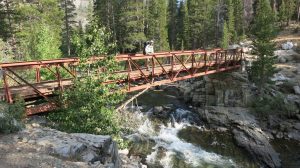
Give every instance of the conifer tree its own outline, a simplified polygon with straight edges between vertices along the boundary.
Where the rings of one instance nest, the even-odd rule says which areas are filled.
[[[228,14],[228,24],[227,22],[228,26],[229,38],[230,42],[235,42],[234,36],[235,34],[235,21],[234,10],[232,0],[228,0],[227,5],[228,11],[227,16]]]
[[[0,38],[2,38],[5,40],[6,40],[12,36],[14,32],[13,21],[14,23],[15,12],[14,7],[15,9],[15,2],[12,0],[0,0]]]
[[[144,14],[145,14],[143,1],[137,0],[127,0],[125,1],[121,1],[120,6],[120,10],[118,18],[118,45],[122,52],[137,52],[142,51],[143,43],[146,39],[144,32]]]
[[[148,39],[154,40],[154,43],[155,51],[159,51],[168,50],[169,48],[168,43],[168,39],[167,20],[167,2],[164,0],[151,0],[149,3],[147,19],[147,27],[146,31],[147,39]]]
[[[254,63],[250,70],[250,77],[252,81],[256,83],[260,91],[262,91],[262,89],[268,81],[273,74],[274,73],[274,69],[273,65],[275,60],[274,59],[274,54],[275,46],[272,40],[276,35],[276,30],[274,13],[272,11],[269,0],[259,0],[257,5],[255,19],[254,17],[254,22],[252,28],[252,33],[255,37],[254,42],[254,50],[258,57]]]
[[[176,32],[177,32],[176,28],[176,24],[177,8],[177,0],[168,0],[168,31],[169,45],[171,50],[174,50],[176,46]]]
[[[289,26],[290,22],[291,19],[295,12],[296,5],[295,0],[285,0],[286,8],[288,9],[286,9],[287,15],[287,21],[286,25]],[[283,1],[284,1],[284,0],[281,0]]]
[[[185,22],[186,8],[185,4],[182,0],[179,5],[179,8],[176,19],[176,31],[177,29],[176,36],[176,49],[179,50],[183,50],[185,47],[185,30],[186,26]]]
[[[95,0],[94,3],[94,11],[93,13],[95,17],[99,19],[97,22],[98,22],[98,24],[103,26],[109,31],[112,33],[111,39],[111,43],[115,43],[117,38],[117,28],[119,27],[118,24],[118,17],[120,6],[120,1],[116,0]]]
[[[188,14],[189,21],[190,41],[190,47],[191,49],[202,48],[208,47],[213,41],[215,39],[211,38],[214,34],[214,23],[215,25],[214,9],[216,2],[217,1],[209,0],[200,1],[198,0],[188,0],[187,2]]]
[[[59,0],[41,0],[34,3],[22,2],[17,9],[18,15],[18,23],[20,28],[17,34],[18,41],[19,41],[23,56],[23,59],[44,59],[57,58],[61,56],[60,45],[61,47],[61,37],[63,16],[63,12],[59,6]]]
[[[234,14],[235,31],[237,35],[237,39],[233,40],[235,41],[239,40],[239,37],[243,36],[245,34],[244,25],[244,19],[243,21],[244,12],[243,1],[239,0],[233,0]]]
[[[229,37],[230,39],[228,28],[228,27],[226,20],[223,26],[223,34],[222,39],[221,46],[223,49],[227,49],[229,45]]]
[[[76,23],[75,18],[76,14],[75,12],[76,8],[73,2],[73,0],[62,0],[61,3],[62,10],[64,11],[64,20],[63,37],[63,42],[62,47],[64,51],[65,49],[65,53],[69,56],[71,55],[71,39],[73,31],[74,24]]]
[[[190,37],[191,39],[189,28],[190,21],[189,20],[189,12],[187,7],[187,3],[185,0],[184,5],[184,18],[183,16],[184,22],[184,28],[183,33],[184,39],[183,37],[184,41],[184,49],[188,49],[192,48],[190,46]]]
[[[283,26],[283,22],[286,22],[288,19],[288,15],[286,5],[284,0],[282,0],[281,4],[279,8],[279,10],[278,17],[281,24],[281,26]]]

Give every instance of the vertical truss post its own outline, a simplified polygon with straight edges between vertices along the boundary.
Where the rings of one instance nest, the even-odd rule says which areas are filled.
[[[59,69],[59,65],[56,65],[55,69],[56,67],[56,74],[58,82],[58,86],[61,92],[63,91],[63,87],[60,73]]]
[[[221,62],[221,52],[217,51],[216,52],[217,66],[217,71],[219,71]]]
[[[236,49],[233,54],[233,66],[237,65],[236,64],[237,59],[237,55],[238,53]]]
[[[70,66],[72,74],[76,77],[77,75],[76,71],[76,67],[73,65],[71,66]]]
[[[208,72],[209,68],[210,65],[206,65],[208,64],[208,55],[206,50],[205,52],[204,58],[205,60],[205,66],[204,64],[205,70],[205,74]]]
[[[225,56],[225,68],[227,68],[227,64],[228,66],[227,61],[227,50],[224,52]]]
[[[36,82],[39,83],[40,83],[41,79],[40,71],[40,67],[36,68]]]
[[[174,54],[172,54],[171,59],[171,77],[173,80],[174,76],[174,62],[175,64],[174,59]]]
[[[194,75],[194,71],[195,67],[194,68],[195,64],[195,55],[193,51],[192,56],[192,65],[191,70],[192,74],[191,72],[192,76]]]
[[[204,59],[205,62],[204,63],[205,68],[207,65],[207,52],[205,50]]]
[[[5,92],[6,100],[8,103],[13,103],[13,101],[9,87],[9,85],[7,79],[6,71],[4,69],[3,72],[3,76],[4,88]]]
[[[151,77],[152,75],[151,84],[155,83],[154,82],[155,72],[155,63],[153,55],[151,59],[152,67],[152,73]]]
[[[243,61],[244,60],[243,56],[244,58],[244,53],[242,48],[240,51],[241,56],[240,54],[240,61]]]
[[[129,57],[130,57],[129,55],[127,59],[128,65],[128,73],[127,77],[128,85],[128,91],[131,91],[131,82],[130,84],[131,80],[131,73],[132,69]]]

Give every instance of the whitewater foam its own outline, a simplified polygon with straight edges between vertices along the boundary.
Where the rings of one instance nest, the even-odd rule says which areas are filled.
[[[200,147],[184,141],[179,138],[177,134],[181,130],[191,125],[182,118],[187,113],[190,111],[179,109],[175,113],[182,113],[178,115],[181,120],[186,122],[179,122],[181,123],[175,122],[171,123],[171,121],[167,126],[161,125],[159,133],[155,133],[151,121],[147,119],[144,123],[139,129],[139,132],[145,135],[148,135],[151,139],[155,140],[156,144],[153,148],[154,151],[148,155],[146,159],[147,163],[154,164],[158,162],[165,168],[174,167],[172,163],[174,156],[180,157],[184,160],[186,164],[190,165],[193,167],[197,167],[209,164],[221,167],[235,167],[235,163],[231,160],[227,158],[217,154],[205,151]],[[160,149],[164,149],[164,154],[162,158],[158,158],[160,157],[158,153]]]

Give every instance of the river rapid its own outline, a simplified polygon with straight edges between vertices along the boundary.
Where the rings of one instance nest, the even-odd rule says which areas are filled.
[[[246,167],[252,168],[258,166],[245,151],[234,144],[232,136],[230,133],[222,132],[223,133],[210,131],[205,126],[198,115],[192,112],[192,109],[181,102],[178,93],[174,89],[156,90],[148,92],[138,98],[138,106],[129,107],[127,110],[134,114],[141,123],[136,129],[136,133],[126,136],[131,142],[129,153],[130,156],[138,156],[142,158],[142,162],[149,167],[158,168],[201,168]]]

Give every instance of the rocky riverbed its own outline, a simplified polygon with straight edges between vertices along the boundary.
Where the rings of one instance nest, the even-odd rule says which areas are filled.
[[[300,107],[299,96],[299,55],[293,51],[284,51],[280,50],[275,52],[281,56],[278,59],[277,72],[272,79],[276,85],[271,85],[265,94],[276,100],[279,95],[284,100],[277,102],[281,104],[272,104],[279,107],[289,106],[283,109],[289,111],[273,111],[269,108],[270,111],[262,111],[266,114],[258,114],[253,112],[254,110],[250,108],[252,103],[258,100],[256,96],[256,87],[248,81],[247,73],[238,72],[234,72],[206,77],[200,80],[193,80],[180,82],[178,86],[182,94],[182,98],[186,103],[191,105],[194,111],[201,116],[208,128],[220,132],[230,132],[234,138],[235,144],[247,150],[255,160],[263,166],[272,167],[283,167],[300,164],[297,161],[290,165],[285,161],[282,162],[282,158],[287,158],[279,154],[271,144],[271,142],[281,139],[286,139],[288,144],[288,140],[295,140],[295,148],[299,149],[300,124],[299,111]],[[295,152],[296,158],[300,157],[299,153]]]

